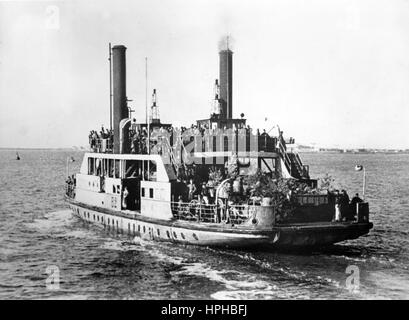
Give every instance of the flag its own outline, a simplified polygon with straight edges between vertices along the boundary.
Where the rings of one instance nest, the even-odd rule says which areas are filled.
[[[355,168],[356,171],[362,171],[363,170],[363,166],[361,165],[356,165]]]

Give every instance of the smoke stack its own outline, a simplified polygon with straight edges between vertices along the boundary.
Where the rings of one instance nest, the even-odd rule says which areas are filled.
[[[117,45],[112,48],[113,58],[113,118],[114,140],[113,153],[120,153],[120,124],[121,120],[128,118],[127,98],[126,93],[126,47],[122,45]]]
[[[220,62],[219,78],[220,84],[220,101],[222,114],[221,116],[227,119],[232,119],[232,56],[233,52],[228,48],[219,52]]]

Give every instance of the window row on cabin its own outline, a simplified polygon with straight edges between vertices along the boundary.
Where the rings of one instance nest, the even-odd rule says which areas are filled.
[[[103,159],[90,157],[88,160],[88,174],[90,175],[103,176],[111,178],[138,178],[142,180],[156,181],[157,175],[157,167],[155,161],[145,160],[131,160],[109,159]]]
[[[142,187],[141,190],[141,197],[144,198],[148,198],[158,200],[165,200],[163,191],[162,189],[154,188],[156,189],[152,188]]]

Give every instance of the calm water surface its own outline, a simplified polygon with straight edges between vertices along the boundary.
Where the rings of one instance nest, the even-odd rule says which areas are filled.
[[[367,197],[370,202],[371,216],[374,227],[368,236],[332,246],[324,251],[295,253],[255,252],[210,249],[144,241],[133,244],[125,237],[112,236],[97,228],[86,224],[71,216],[63,199],[67,156],[73,156],[77,161],[70,164],[70,172],[77,172],[82,159],[82,152],[46,150],[20,150],[21,160],[15,161],[15,150],[0,150],[0,299],[9,299],[231,299],[409,299],[409,155],[402,154],[382,155],[304,154],[301,159],[309,165],[312,176],[318,177],[328,173],[334,177],[338,186],[348,190],[350,195],[362,190],[362,172],[354,172],[354,166],[359,163],[367,168],[368,182]],[[352,292],[346,288],[346,269],[349,265],[359,267],[360,289]],[[60,274],[60,290],[50,290],[46,288],[47,268],[51,265],[58,266]]]

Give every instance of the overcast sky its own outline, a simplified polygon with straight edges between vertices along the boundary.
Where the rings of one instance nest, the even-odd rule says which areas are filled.
[[[197,119],[207,118],[210,113],[214,79],[218,78],[218,42],[223,35],[230,34],[233,40],[233,113],[237,117],[243,112],[252,126],[268,129],[278,123],[286,136],[292,136],[300,143],[315,143],[319,146],[393,148],[409,148],[409,2],[405,0],[329,1],[255,1],[210,1],[173,0],[169,1],[97,1],[0,1],[0,147],[66,147],[87,145],[89,129],[99,129],[102,124],[109,125],[109,86],[108,43],[125,45],[127,49],[127,93],[138,120],[145,119],[145,56],[149,59],[149,91],[156,87],[162,121],[188,125]]]

